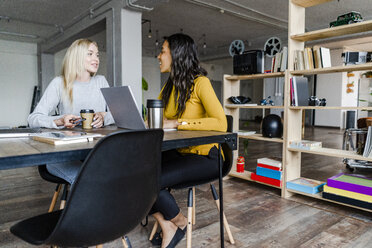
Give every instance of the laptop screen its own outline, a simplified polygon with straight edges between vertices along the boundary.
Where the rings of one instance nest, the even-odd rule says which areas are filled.
[[[104,97],[114,119],[117,126],[121,128],[138,130],[143,129],[147,129],[141,115],[137,107],[137,105],[132,92],[129,86],[119,86],[121,87],[101,88],[101,91]]]

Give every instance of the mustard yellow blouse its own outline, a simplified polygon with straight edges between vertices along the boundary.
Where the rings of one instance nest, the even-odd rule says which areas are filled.
[[[219,131],[226,132],[227,128],[227,120],[223,109],[217,97],[216,96],[209,79],[204,76],[199,76],[194,81],[194,88],[189,99],[186,103],[185,111],[177,121],[181,123],[183,122],[188,124],[180,125],[178,126],[178,130],[196,130]],[[205,144],[207,145],[191,146],[186,148],[178,149],[179,152],[184,153],[192,153],[202,155],[208,155],[209,151],[215,144]],[[164,116],[168,119],[176,119],[176,115],[177,109],[175,104],[176,100],[174,93],[174,86],[169,101],[164,111]],[[158,98],[161,99],[161,92]]]

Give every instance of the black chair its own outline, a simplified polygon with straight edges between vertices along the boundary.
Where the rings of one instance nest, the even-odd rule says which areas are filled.
[[[87,157],[75,182],[72,186],[64,209],[48,213],[24,220],[12,226],[10,230],[13,234],[34,245],[46,244],[66,247],[87,246],[102,244],[122,236],[136,227],[147,214],[155,201],[159,192],[160,185],[161,155],[161,148],[163,136],[163,131],[159,130],[122,131],[107,136],[99,141]]]
[[[172,189],[180,189],[189,188],[188,195],[188,213],[187,242],[187,247],[191,247],[191,223],[195,225],[195,186],[201,185],[212,182],[218,179],[221,187],[222,183],[222,177],[226,176],[230,172],[232,165],[233,156],[233,152],[229,145],[224,142],[221,146],[224,156],[224,161],[222,165],[222,174],[209,175],[211,177],[206,179],[200,180],[196,179],[193,181],[173,186]],[[219,221],[223,222],[229,238],[230,243],[234,244],[235,242],[232,235],[225,215],[222,210],[220,217],[223,216]],[[221,199],[219,198],[214,186],[210,184],[211,190],[212,195],[214,199],[218,210],[220,210],[220,205],[222,205]],[[233,119],[231,115],[226,115],[228,125],[227,130],[228,132],[232,132],[233,124]],[[156,232],[158,227],[158,223],[156,221],[150,235],[149,240],[152,240]],[[220,195],[222,196],[223,192],[220,186]],[[223,232],[221,232],[221,239],[223,243],[223,239]]]
[[[53,211],[58,198],[58,196],[63,185],[63,191],[61,199],[60,209],[63,209],[65,205],[67,198],[69,182],[68,182],[61,178],[53,175],[49,173],[46,167],[46,165],[39,165],[38,168],[39,175],[45,180],[49,182],[57,184],[55,191],[53,195],[51,203],[48,212],[52,212]]]

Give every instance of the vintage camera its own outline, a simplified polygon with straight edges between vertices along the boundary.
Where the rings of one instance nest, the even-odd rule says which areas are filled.
[[[326,100],[325,98],[321,99],[319,99],[315,96],[310,96],[308,100],[308,105],[311,106],[326,106]]]
[[[371,54],[367,52],[344,52],[346,53],[342,53],[343,63],[344,61],[345,65],[352,64],[362,64],[370,61]],[[368,60],[367,58],[368,56]]]

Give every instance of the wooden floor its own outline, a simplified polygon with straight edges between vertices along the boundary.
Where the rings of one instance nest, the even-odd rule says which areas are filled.
[[[279,190],[262,185],[234,178],[226,178],[224,182],[224,197],[225,211],[236,242],[234,246],[225,241],[226,247],[333,247],[337,248],[348,247],[372,247],[372,217],[371,213],[326,202],[302,196],[294,196],[289,199],[281,199]],[[46,212],[55,187],[39,178],[36,167],[16,170],[0,171],[0,247],[32,247],[10,234],[9,227],[19,220]],[[211,196],[208,185],[197,188],[196,195],[197,217],[193,235],[193,247],[219,247],[219,230],[218,215]],[[302,175],[306,177],[323,180],[346,169],[340,159],[304,154],[302,158],[303,163]],[[281,144],[258,141],[249,141],[249,151],[246,157],[247,164],[246,169],[254,171],[255,161],[258,157],[267,156],[281,156]],[[320,128],[306,129],[306,138],[323,141],[324,146],[341,148],[342,133],[338,129]],[[151,228],[148,226],[144,228],[139,226],[128,235],[134,248],[152,247],[147,238]],[[184,213],[186,213],[186,190],[177,190],[175,196]],[[121,247],[121,241],[117,240],[104,245],[104,247]],[[371,174],[372,170],[360,170],[355,173]],[[186,247],[185,238],[178,247]],[[154,220],[150,217],[150,227]],[[244,149],[241,141],[240,148]]]

